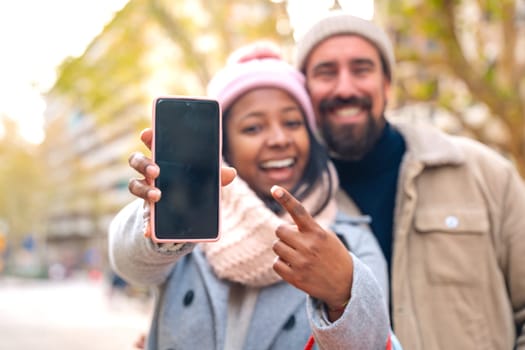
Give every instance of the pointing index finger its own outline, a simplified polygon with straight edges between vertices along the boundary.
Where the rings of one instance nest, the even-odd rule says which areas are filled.
[[[302,231],[302,229],[309,227],[313,224],[317,226],[316,222],[300,202],[286,190],[280,186],[274,185],[270,190],[273,197],[276,201],[280,203],[291,216],[298,228]]]

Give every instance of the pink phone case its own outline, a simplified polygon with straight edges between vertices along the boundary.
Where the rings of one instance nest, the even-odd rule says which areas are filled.
[[[218,184],[217,182],[218,190],[218,205],[217,232],[216,237],[210,238],[182,239],[163,239],[156,236],[155,229],[155,204],[151,203],[150,206],[150,216],[151,238],[155,243],[171,243],[194,242],[213,242],[220,239],[221,229],[221,208],[220,204],[221,200],[221,174],[222,152],[222,112],[219,104],[218,112],[219,124],[219,144],[217,158],[218,156]],[[155,163],[156,161],[156,152],[155,148],[156,142],[156,124],[155,117],[157,101],[160,99],[174,99],[186,101],[196,100],[215,101],[206,97],[192,96],[167,96],[160,96],[154,99],[152,110],[152,126],[153,136],[151,146],[152,158]]]

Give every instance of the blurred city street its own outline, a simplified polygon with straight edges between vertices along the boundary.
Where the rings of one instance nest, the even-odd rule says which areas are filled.
[[[140,298],[127,296],[122,293],[110,293],[109,283],[101,279],[89,279],[85,277],[77,277],[61,281],[26,279],[0,276],[0,338],[2,342],[1,349],[26,350],[60,350],[64,349],[87,350],[121,350],[133,349],[133,342],[148,329],[151,307],[151,298],[147,297]]]

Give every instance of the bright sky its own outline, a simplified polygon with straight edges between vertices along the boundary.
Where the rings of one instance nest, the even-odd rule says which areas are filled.
[[[114,14],[126,4],[126,0],[0,0],[0,115],[6,115],[18,121],[21,133],[28,141],[39,143],[43,140],[42,123],[42,116],[45,106],[40,94],[52,86],[56,77],[55,69],[67,56],[80,56],[91,41],[112,18]]]

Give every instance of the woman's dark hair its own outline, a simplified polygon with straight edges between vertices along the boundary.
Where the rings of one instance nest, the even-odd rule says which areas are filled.
[[[325,196],[316,209],[310,213],[313,217],[323,210],[329,202],[331,197],[334,184],[328,168],[328,155],[324,148],[316,139],[308,125],[303,111],[301,111],[310,142],[310,152],[308,162],[302,177],[296,186],[292,189],[291,193],[300,201],[304,199],[314,190],[316,182],[322,180],[327,180],[322,185]],[[226,161],[229,161],[227,155],[229,154],[228,143],[228,135],[226,125],[230,113],[230,109],[223,111],[223,118],[222,129],[223,133],[222,144],[222,152]],[[278,214],[284,210],[279,203],[270,196],[261,198],[269,209]]]

